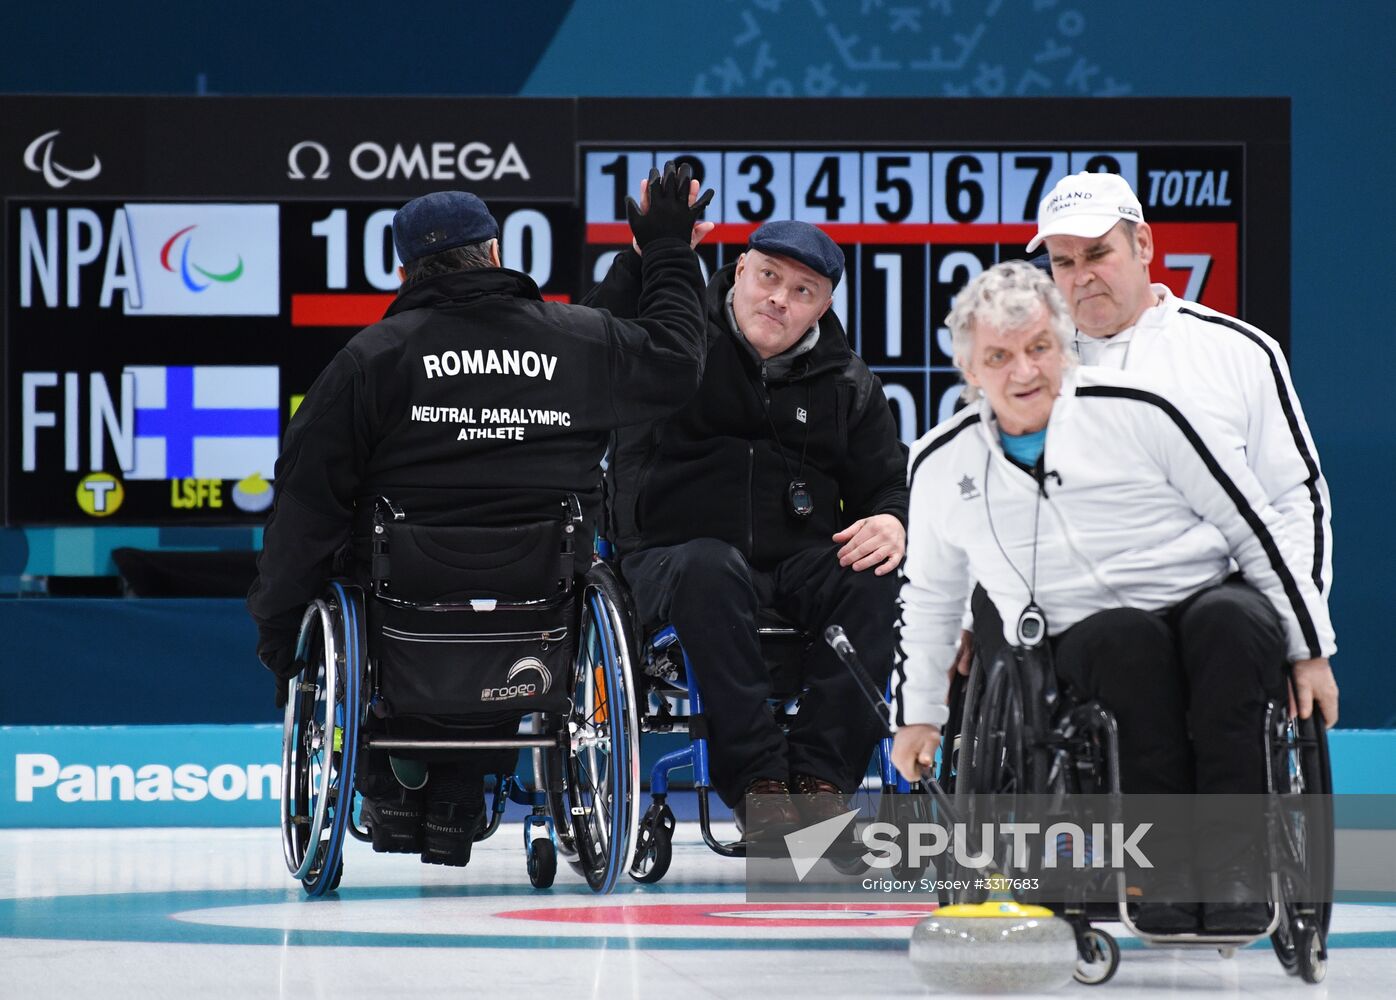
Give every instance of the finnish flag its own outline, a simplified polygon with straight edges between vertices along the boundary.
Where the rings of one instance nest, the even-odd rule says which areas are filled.
[[[190,478],[239,480],[256,473],[270,480],[279,449],[279,367],[273,366],[127,366],[124,371],[133,376],[135,397],[134,461],[125,478],[135,480]]]

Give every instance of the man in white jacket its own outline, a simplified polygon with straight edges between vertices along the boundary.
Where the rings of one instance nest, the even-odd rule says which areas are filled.
[[[1329,725],[1337,718],[1337,689],[1328,662],[1335,645],[1325,602],[1305,560],[1239,450],[1203,411],[1148,380],[1100,368],[1077,368],[1070,347],[1075,325],[1052,281],[1028,263],[1007,261],[984,272],[962,291],[949,318],[956,363],[980,401],[933,429],[914,446],[908,467],[911,504],[894,693],[894,763],[909,778],[930,764],[946,715],[947,676],[971,579],[978,580],[1004,618],[1007,637],[1030,606],[1044,614],[1056,673],[1076,694],[1106,703],[1120,720],[1122,790],[1134,793],[1263,791],[1261,724],[1266,699],[1285,696],[1283,662],[1291,661],[1301,715],[1317,700]],[[1206,872],[1208,879],[1234,878],[1238,903],[1204,907],[1203,924],[1210,931],[1252,929],[1257,910],[1245,903],[1248,872]],[[1195,928],[1196,909],[1166,905],[1166,893],[1146,916],[1156,931]],[[1177,886],[1170,900],[1188,900],[1188,886]]]
[[[1150,282],[1149,268],[1157,250],[1152,231],[1128,182],[1116,174],[1083,172],[1062,178],[1039,204],[1038,232],[1026,247],[1030,253],[1045,245],[1054,281],[1068,305],[1075,328],[1071,345],[1082,363],[1136,372],[1156,381],[1169,397],[1189,400],[1213,419],[1230,446],[1240,452],[1281,519],[1280,531],[1288,538],[1303,569],[1326,599],[1332,584],[1331,507],[1327,483],[1284,357],[1277,343],[1262,331],[1202,305],[1178,298],[1164,285]],[[988,661],[1000,647],[995,637],[999,621],[994,609],[976,592],[974,611],[981,661]],[[968,643],[959,670],[968,672]]]
[[[1038,233],[1027,247],[1029,253],[1045,243],[1055,283],[1066,300],[1076,327],[1073,343],[1082,363],[1145,373],[1166,387],[1169,395],[1187,398],[1209,415],[1233,447],[1239,448],[1276,511],[1306,573],[1326,596],[1332,582],[1332,547],[1328,488],[1284,357],[1276,341],[1257,329],[1199,304],[1178,298],[1163,284],[1150,283],[1149,267],[1156,251],[1152,231],[1129,184],[1116,174],[1080,173],[1062,179],[1040,204]]]

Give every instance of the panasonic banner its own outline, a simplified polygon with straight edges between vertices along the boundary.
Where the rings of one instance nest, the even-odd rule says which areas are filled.
[[[218,726],[0,727],[0,827],[275,826],[280,788],[280,724]]]

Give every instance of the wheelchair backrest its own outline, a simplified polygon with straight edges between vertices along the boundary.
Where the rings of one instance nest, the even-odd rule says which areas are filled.
[[[581,508],[574,494],[561,499],[558,518],[504,526],[434,525],[413,524],[402,510],[381,497],[374,511],[370,586],[376,597],[417,605],[466,604],[493,601],[510,605],[554,600],[572,590],[576,534],[581,522]]]

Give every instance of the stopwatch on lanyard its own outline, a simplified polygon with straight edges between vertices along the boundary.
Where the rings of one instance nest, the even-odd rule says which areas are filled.
[[[1035,502],[1031,578],[1031,582],[1017,569],[999,540],[993,524],[989,495],[991,453],[986,458],[984,477],[984,497],[986,513],[991,533],[1004,559],[1023,583],[1028,593],[1028,602],[1020,614],[1016,626],[1016,638],[1018,646],[1031,649],[1040,646],[1048,636],[1048,623],[1045,613],[1035,600],[1035,587],[1037,563],[1038,533],[1041,500],[1045,489],[1039,485]]]

